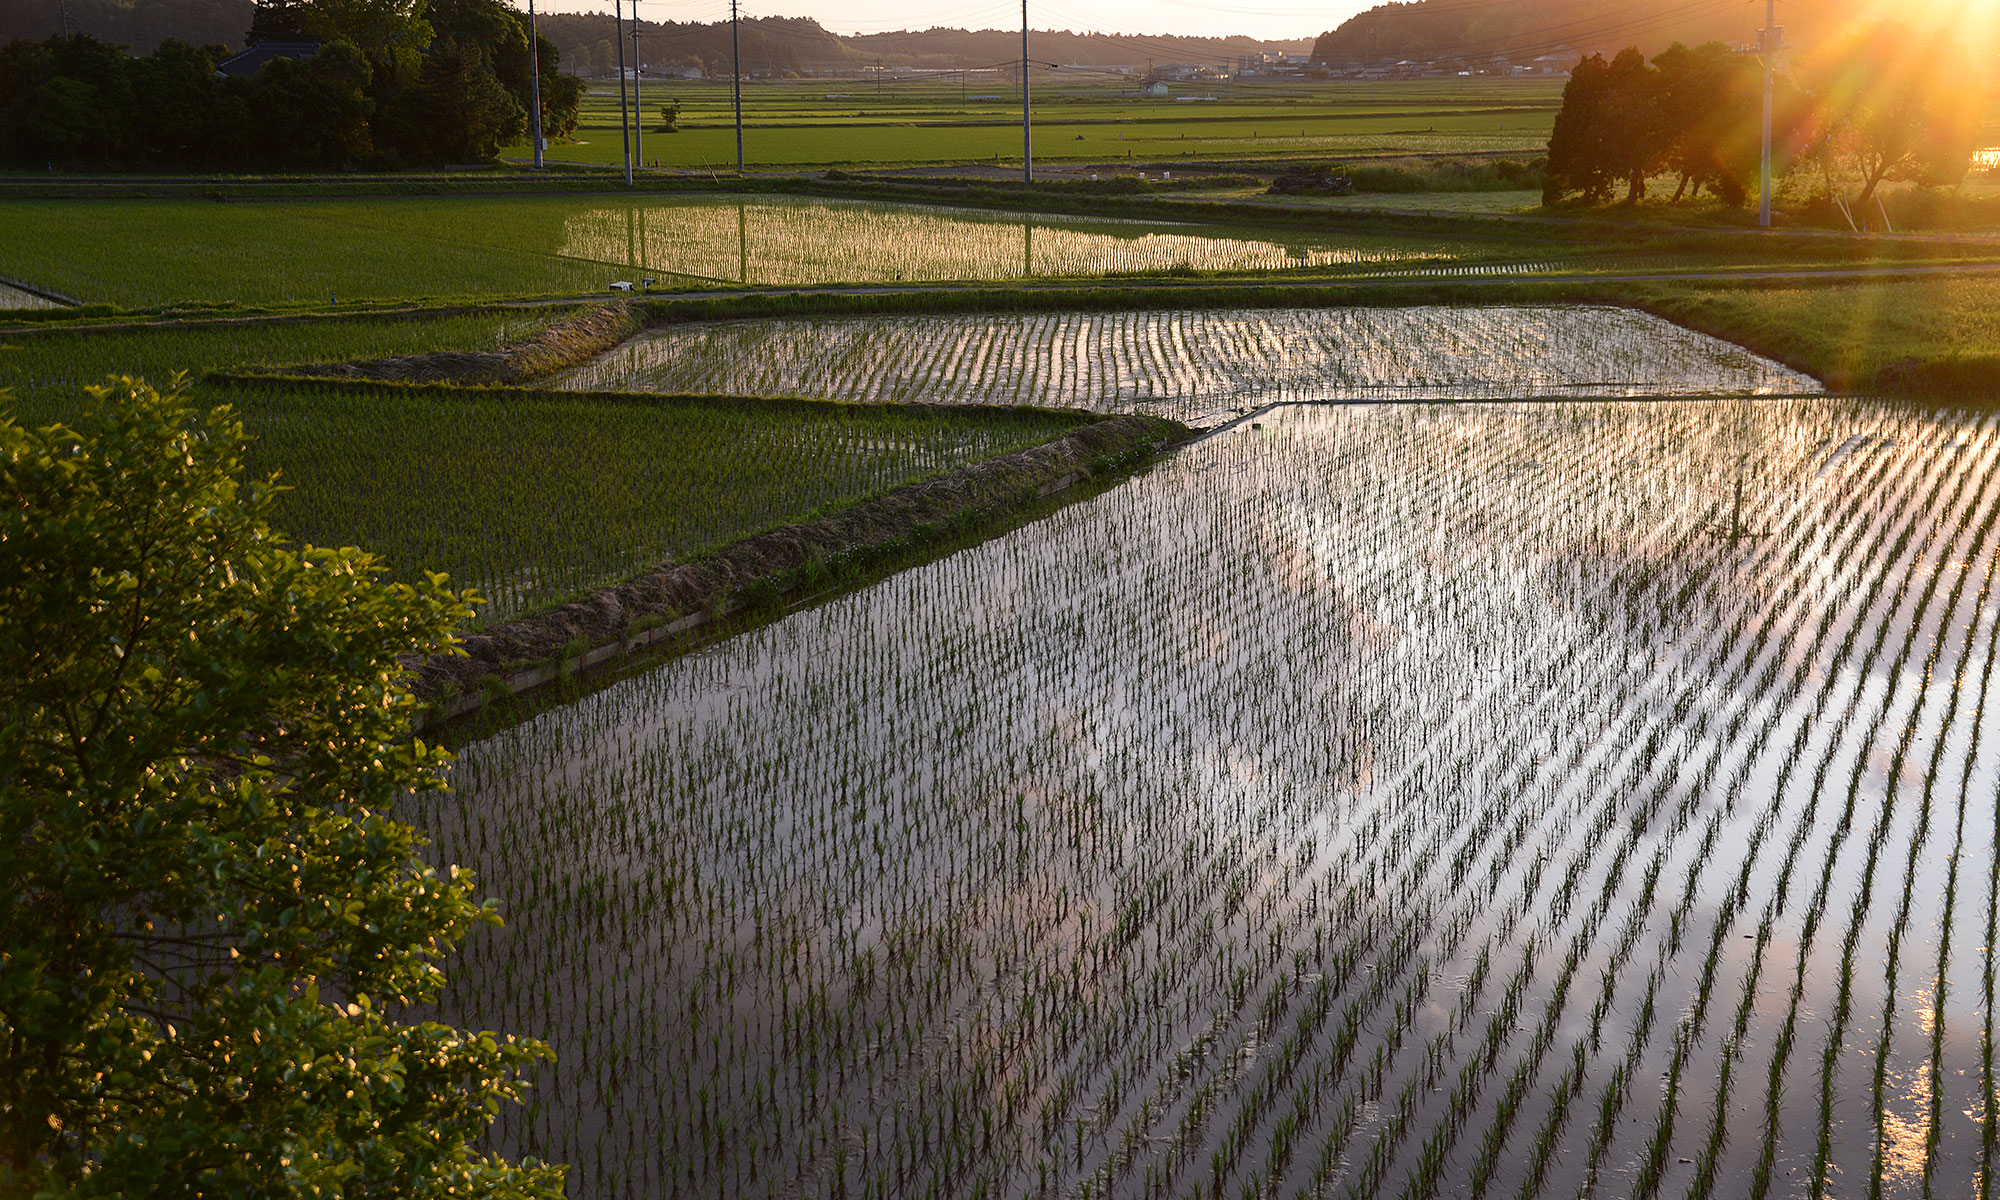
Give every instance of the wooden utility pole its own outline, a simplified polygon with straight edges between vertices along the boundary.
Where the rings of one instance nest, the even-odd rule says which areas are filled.
[[[632,143],[627,100],[625,54],[624,56],[622,9],[619,0],[614,0],[614,27],[612,39],[617,52],[617,65],[620,89],[621,135],[624,153],[624,179],[629,188],[633,182]]]
[[[538,54],[538,32],[534,0],[529,0],[530,30],[531,102],[532,113],[533,166],[536,171],[544,171],[544,136]]]
[[[744,173],[743,127],[739,29],[740,21],[740,8],[738,0],[731,0],[732,69],[737,169],[739,177]]]
[[[1023,135],[1024,153],[1023,176],[1024,182],[1032,183],[1031,111],[1029,71],[1029,33],[1027,0],[1022,0],[1022,45],[1021,78],[1023,109]]]
[[[643,70],[640,58],[637,0],[633,0],[634,15],[631,29],[633,69],[633,128],[634,156],[640,166],[644,166],[643,147],[643,94],[642,90]]]
[[[1760,37],[1764,60],[1764,79],[1762,125],[1762,151],[1760,181],[1760,226],[1768,230],[1773,224],[1773,144],[1775,61],[1778,45],[1775,17],[1775,0],[1767,0],[1767,20]]]

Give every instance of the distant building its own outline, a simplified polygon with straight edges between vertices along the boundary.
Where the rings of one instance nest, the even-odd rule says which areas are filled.
[[[1549,53],[1536,57],[1529,62],[1527,73],[1542,76],[1565,76],[1571,74],[1583,57],[1581,53],[1566,47],[1559,47]]]
[[[227,77],[253,77],[269,62],[279,58],[300,61],[310,60],[319,54],[322,44],[304,30],[298,8],[298,0],[259,0],[253,12],[251,26],[245,37],[246,50],[217,64],[217,75]]]
[[[255,75],[268,63],[276,59],[307,61],[317,56],[321,50],[321,43],[313,39],[295,36],[283,39],[273,38],[256,40],[244,51],[218,63],[216,68],[218,76],[235,77],[250,77]]]

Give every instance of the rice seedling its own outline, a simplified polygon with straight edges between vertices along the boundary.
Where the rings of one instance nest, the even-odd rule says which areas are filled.
[[[1954,933],[1996,923],[1994,889],[1971,912],[1936,881],[1992,878],[1990,679],[2000,428],[1979,415],[1801,398],[1549,404],[1285,404],[1046,519],[470,742],[451,797],[408,813],[502,897],[511,923],[470,943],[451,1002],[454,1019],[546,1034],[563,1055],[537,1082],[540,1106],[502,1120],[501,1147],[573,1161],[592,1194],[1220,1196],[1763,1194],[1815,1158],[1861,1179],[1902,1099],[1895,1088],[1849,1088],[1836,1024],[1821,1055],[1794,1053],[1822,1013],[1910,1060],[1980,1114],[1992,1111],[1991,978],[1957,983],[1949,1029],[1897,995],[1915,980],[1943,997]],[[1547,392],[1616,387],[1666,361],[1662,389],[1770,386],[1783,377],[1597,314],[1486,312],[1473,317],[1256,313],[913,324],[880,342],[812,323],[695,329],[673,371],[752,350],[775,362],[824,340],[827,364],[769,374],[771,389],[884,398],[874,365],[906,345],[909,377],[969,400],[988,374],[1083,407],[1136,407],[1184,394],[1309,401],[1545,347]],[[1884,1192],[1967,1188],[1991,1132],[1937,1102],[1920,1111],[1918,1175],[1882,1174]],[[1289,328],[1296,376],[1246,349]],[[1336,364],[1340,344],[1367,344],[1374,362]],[[1880,947],[1887,976],[1851,969]]]
[[[1353,308],[795,319],[698,323],[656,329],[557,379],[556,386],[593,390],[679,392],[700,389],[755,395],[806,395],[843,400],[1015,404],[1158,413],[1191,423],[1210,423],[1278,401],[1509,399],[1818,392],[1818,384],[1728,344],[1632,311],[1588,308]]]

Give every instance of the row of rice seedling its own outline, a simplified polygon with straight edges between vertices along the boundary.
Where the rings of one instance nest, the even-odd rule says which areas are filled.
[[[578,1164],[601,1194],[1515,1195],[1736,1192],[1810,1162],[1823,1129],[1816,1063],[1785,1055],[1799,1011],[1832,1013],[1840,979],[1807,963],[1817,913],[1849,911],[1830,883],[1859,861],[1837,827],[1882,829],[1874,857],[1927,878],[1923,812],[1959,810],[1952,878],[1992,878],[1990,708],[1965,688],[1992,654],[1993,470],[2000,434],[1975,418],[1809,400],[1526,407],[1283,409],[1034,526],[668,666],[467,748],[456,801],[418,812],[445,858],[477,867],[512,919],[460,961],[454,1017],[549,1035],[564,1055],[501,1141]],[[1951,1038],[1903,1001],[1850,988],[1851,1020],[1880,1021],[1924,1078],[1973,1079],[1978,1098],[1928,1109],[1938,1164],[1959,1164],[1992,1124],[1990,983],[1974,964],[1935,1019],[1987,1039]],[[1255,346],[1269,327],[1172,325],[1102,334],[1077,319],[957,352],[1068,345],[1082,353],[1023,360],[1111,379],[1093,340],[1129,337],[1132,376],[1178,362],[1197,385],[1205,338]],[[1472,361],[1481,345],[1665,359],[1556,326],[1505,337],[1427,325],[1422,338]],[[1950,918],[1975,937],[1997,909],[1916,885],[1869,909],[1884,933]],[[1929,981],[1948,966],[1950,931],[1888,960]],[[1896,1106],[1864,1085],[1860,1175]],[[1857,795],[1923,795],[1832,820],[1855,773]],[[1599,358],[1568,378],[1619,381]],[[1796,973],[1766,957],[1797,947]],[[1885,1170],[1887,1193],[1921,1186]]]
[[[1523,398],[1625,395],[1644,387],[1649,395],[1818,392],[1814,381],[1721,341],[1630,310],[1598,308],[1357,308],[1190,311],[739,321],[682,325],[653,330],[563,377],[556,385],[583,390],[719,391],[880,401],[1020,403],[1110,411],[1143,410],[1197,424],[1272,401]]]
[[[504,390],[362,387],[289,381],[213,390],[209,398],[235,406],[254,439],[245,461],[252,474],[276,474],[289,489],[278,500],[278,521],[296,539],[327,545],[362,545],[380,555],[397,578],[440,570],[484,596],[481,623],[503,619],[727,542],[971,463],[1045,442],[1076,424],[1061,415],[750,402],[693,398],[590,396]]]
[[[1000,215],[972,209],[775,197],[751,200],[700,199],[630,204],[604,204],[572,212],[562,221],[562,255],[754,284],[792,285],[831,282],[991,280],[1118,275],[1167,270],[1254,271],[1453,261],[1462,251],[1443,239],[1366,235],[1299,234],[1277,243],[1258,233],[1210,233],[1201,228],[1103,219]]]

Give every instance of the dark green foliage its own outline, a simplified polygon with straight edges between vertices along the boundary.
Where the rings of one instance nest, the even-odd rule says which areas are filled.
[[[1550,138],[1544,202],[1554,204],[1573,192],[1592,202],[1605,202],[1622,185],[1630,202],[1644,198],[1646,176],[1659,168],[1672,141],[1665,125],[1665,108],[1657,72],[1635,48],[1628,48],[1608,62],[1599,54],[1579,62],[1564,90],[1563,105]]]
[[[41,43],[16,42],[0,50],[0,160],[29,165],[315,169],[345,166],[367,155],[370,64],[351,43],[334,42],[308,63],[278,58],[253,78],[217,78],[220,47],[197,48],[170,38],[151,56],[133,59],[118,48],[78,34]]]
[[[527,122],[526,108],[500,83],[487,50],[472,37],[449,33],[440,36],[430,48],[418,83],[388,103],[378,122],[389,141],[406,161],[421,163],[471,163],[493,159],[501,145],[521,138]]]
[[[1604,204],[1622,185],[1628,204],[1645,198],[1648,176],[1670,170],[1681,176],[1674,200],[1708,190],[1733,207],[1746,203],[1762,152],[1763,64],[1718,42],[1690,48],[1677,42],[1649,63],[1631,46],[1609,62],[1594,54],[1572,72],[1551,136],[1543,201],[1551,206],[1571,197]],[[1835,191],[1837,174],[1859,181],[1855,208],[1869,203],[1885,180],[1952,185],[1965,177],[1979,132],[1979,108],[1965,51],[1939,37],[1918,35],[1898,26],[1879,26],[1851,35],[1805,66],[1801,82],[1782,76],[1773,81],[1773,167],[1780,175],[1805,162],[1821,169],[1823,194]]]
[[[500,146],[523,138],[532,91],[527,19],[497,0],[300,0],[258,7],[249,32],[254,39],[314,38],[323,48],[309,61],[273,58],[253,78],[218,78],[216,68],[229,52],[168,39],[150,57],[132,58],[120,47],[83,34],[0,46],[0,162],[32,166],[314,170],[492,160]],[[585,85],[560,71],[560,54],[546,38],[538,43],[546,136],[567,137],[575,127]]]
[[[393,804],[438,791],[447,755],[406,736],[412,706],[397,659],[441,646],[469,608],[437,575],[391,586],[364,552],[293,546],[267,525],[274,489],[241,481],[243,431],[226,409],[203,412],[128,379],[99,394],[101,409],[81,430],[0,425],[0,875],[0,1175],[0,1194],[63,1197],[137,1195],[555,1197],[561,1171],[502,1163],[472,1148],[504,1101],[520,1095],[515,1073],[548,1056],[542,1045],[410,1019],[405,1006],[434,1003],[445,980],[438,963],[473,927],[498,923],[494,906],[473,899],[470,877],[424,865],[413,829],[384,815]]]

